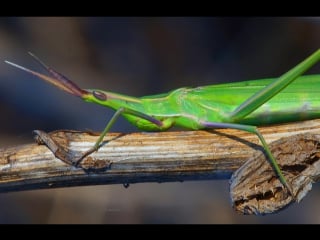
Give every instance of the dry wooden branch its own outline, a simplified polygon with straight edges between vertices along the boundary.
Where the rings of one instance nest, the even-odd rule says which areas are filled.
[[[213,131],[179,131],[155,133],[108,134],[104,141],[109,141],[97,152],[92,154],[82,163],[82,167],[89,169],[97,165],[92,163],[101,163],[106,167],[100,171],[87,171],[71,166],[56,158],[46,145],[30,144],[0,150],[0,192],[59,187],[106,184],[179,181],[207,179],[226,179],[247,160],[263,149],[255,135],[237,130],[221,129]],[[283,137],[286,137],[301,133],[320,133],[320,119],[302,122],[259,128],[261,132],[269,143]],[[49,135],[60,144],[64,144],[73,151],[86,151],[95,143],[97,136],[89,133],[60,130]]]
[[[315,134],[305,133],[295,135],[288,138],[282,138],[269,144],[269,147],[277,161],[287,181],[291,186],[293,195],[290,194],[287,188],[285,188],[276,175],[270,164],[266,161],[263,154],[259,153],[254,157],[245,162],[232,176],[230,180],[230,194],[233,207],[238,213],[245,214],[250,214],[263,215],[277,212],[287,207],[294,202],[300,202],[312,188],[312,184],[319,181],[320,177],[320,134]]]

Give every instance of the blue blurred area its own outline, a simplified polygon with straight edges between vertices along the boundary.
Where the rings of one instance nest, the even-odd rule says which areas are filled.
[[[69,18],[55,17],[19,18],[0,18],[0,60],[8,60],[38,71],[44,71],[26,52],[31,51],[48,64],[71,79],[84,88],[97,88],[136,96],[140,96],[165,92],[183,86],[197,86],[278,76],[285,72],[314,51],[320,47],[320,18],[295,17],[259,18],[164,17],[151,18],[143,17],[85,17]],[[250,217],[238,216],[230,207],[228,196],[228,185],[226,181],[208,181],[204,182],[153,184],[137,184],[125,190],[120,186],[104,186],[34,191],[0,195],[0,222],[61,223],[65,222],[94,223],[110,223],[114,222],[131,223],[270,223],[319,223],[319,218],[309,209],[316,208],[317,188],[312,192],[311,203],[294,206],[282,213],[268,217]],[[0,129],[0,145],[5,146],[32,141],[31,131],[35,129],[50,131],[59,129],[92,130],[101,131],[114,111],[87,103],[68,95],[28,74],[0,62],[0,110],[2,114]],[[137,131],[122,118],[111,131],[124,132]],[[315,66],[309,73],[320,72],[320,66]],[[9,213],[6,209],[15,209],[18,204],[20,215],[13,210]],[[104,210],[93,210],[94,206],[98,206]],[[92,200],[92,193],[98,198]],[[117,197],[122,197],[121,201],[117,201]]]

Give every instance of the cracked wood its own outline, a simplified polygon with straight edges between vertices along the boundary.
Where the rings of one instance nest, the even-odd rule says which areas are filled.
[[[300,202],[312,188],[312,184],[318,181],[320,176],[320,134],[305,133],[296,135],[289,138],[283,138],[273,142],[269,146],[283,172],[284,175],[293,190],[294,198],[282,184],[276,176],[273,170],[266,160],[263,154],[259,153],[254,157],[249,160],[234,173],[231,178],[230,190],[231,200],[233,207],[238,213],[247,214],[263,215],[277,212],[285,208],[295,202]]]

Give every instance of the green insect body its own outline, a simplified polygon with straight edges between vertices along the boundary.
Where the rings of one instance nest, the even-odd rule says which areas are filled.
[[[174,125],[194,130],[206,128],[201,123],[202,119],[209,122],[227,122],[228,114],[232,113],[237,107],[256,92],[278,79],[261,79],[235,83],[230,83],[192,88],[180,88],[166,94],[146,96],[139,98],[130,97],[125,100],[114,99],[110,97],[107,101],[98,99],[90,94],[84,97],[85,101],[99,104],[116,110],[122,107],[129,108],[144,113],[162,121],[168,120],[163,126],[159,126],[147,120],[128,114],[123,115],[127,120],[140,129],[147,131],[164,131]],[[320,118],[320,75],[310,75],[299,77],[287,87],[263,105],[244,118],[232,123],[246,124],[259,126],[280,123],[309,119]],[[112,96],[112,93],[95,89],[90,89],[89,92],[98,92],[102,93],[106,96]]]
[[[98,150],[103,139],[119,116],[125,117],[128,121],[142,130],[151,131],[164,131],[173,126],[178,126],[193,130],[215,128],[231,128],[249,132],[257,135],[263,146],[273,168],[281,181],[294,198],[294,195],[263,137],[258,130],[256,126],[320,118],[320,75],[310,75],[302,76],[302,74],[320,60],[320,49],[278,78],[255,80],[198,87],[194,88],[180,88],[167,93],[138,98],[95,89],[82,89],[64,76],[42,63],[37,57],[30,53],[38,62],[42,64],[51,75],[50,77],[7,61],[7,63],[37,76],[42,79],[71,94],[81,98],[85,101],[112,108],[116,111],[90,152]],[[75,161],[75,166],[81,161],[83,157]]]

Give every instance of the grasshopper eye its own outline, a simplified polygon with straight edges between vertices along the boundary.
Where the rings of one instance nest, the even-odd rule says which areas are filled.
[[[94,97],[98,99],[99,100],[103,101],[107,100],[107,96],[102,92],[98,91],[93,91],[92,93]]]

